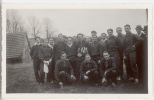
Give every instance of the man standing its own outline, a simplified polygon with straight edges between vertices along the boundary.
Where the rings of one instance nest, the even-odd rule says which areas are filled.
[[[109,39],[107,41],[107,48],[108,52],[110,55],[110,57],[114,57],[115,59],[116,64],[117,68],[116,66],[118,74],[117,80],[120,76],[120,65],[119,67],[120,63],[120,60],[119,51],[122,51],[120,50],[121,48],[121,44],[119,40],[118,41],[117,36],[116,38],[113,34],[113,29],[109,29],[107,30],[109,37]]]
[[[89,52],[90,49],[89,44],[85,41],[83,39],[83,34],[81,33],[80,32],[77,36],[78,40],[77,45],[77,54],[80,53],[81,53],[84,58],[85,54],[89,53],[90,51]]]
[[[36,42],[31,49],[30,53],[30,57],[31,56],[33,60],[33,64],[35,76],[36,80],[39,85],[40,82],[40,78],[38,70],[39,72],[40,70],[40,66],[41,60],[39,58],[39,54],[40,48],[42,45],[40,43],[40,37],[36,37],[35,40]]]
[[[55,73],[55,77],[57,81],[58,81],[61,88],[63,88],[63,84],[69,84],[69,85],[73,83],[76,79],[74,76],[73,69],[71,65],[67,59],[66,58],[66,53],[65,52],[61,52],[60,56],[61,54],[61,59],[56,62]]]
[[[122,28],[121,27],[117,27],[116,29],[117,35],[117,39],[120,41],[121,45],[119,48],[120,48],[119,51],[120,58],[119,71],[120,77],[119,75],[119,80],[121,80],[122,79],[124,74],[123,67],[123,58],[124,44],[125,36],[126,35],[122,34]],[[120,52],[120,50],[121,50],[121,51]]]
[[[145,67],[148,67],[143,65],[145,65],[145,60],[148,58],[145,58],[146,52],[147,46],[146,48],[147,44],[147,39],[146,35],[142,32],[142,28],[141,25],[137,25],[136,27],[137,35],[143,39],[145,41],[143,41],[136,46],[136,53],[137,63],[139,74],[140,81],[141,80],[143,80],[144,76],[148,73],[145,73]]]
[[[126,59],[126,65],[127,77],[131,79],[133,79],[130,77],[135,77],[135,82],[133,83],[138,83],[138,75],[139,77],[138,73],[138,69],[136,65],[136,45],[137,45],[143,41],[143,39],[136,35],[132,33],[131,33],[130,29],[131,31],[130,24],[129,26],[128,24],[124,26],[126,33],[126,37],[124,42],[125,44],[124,43],[125,48],[124,59]]]
[[[106,33],[102,33],[101,36],[100,47],[100,51],[99,49],[100,53],[102,59],[103,57],[103,52],[106,51],[107,51],[107,46],[106,48],[107,42]]]
[[[52,64],[53,52],[52,46],[51,48],[49,45],[48,39],[45,39],[44,42],[44,47],[43,45],[40,49],[39,55],[41,60],[40,75],[40,81],[42,85],[44,82],[44,76],[45,72],[47,73],[47,82],[51,83],[49,82],[51,82],[51,77],[52,73],[51,75]],[[47,67],[47,69],[46,69],[45,68],[46,65]],[[45,70],[47,70],[46,72]]]
[[[59,41],[56,43],[55,43],[53,48],[54,54],[54,61],[55,59],[54,63],[58,62],[56,61],[59,60],[61,58],[60,55],[60,54],[63,50],[65,53],[65,47],[66,45],[63,40],[63,36],[64,35],[60,34],[58,36]]]
[[[103,54],[103,58],[101,59],[100,66],[100,72],[102,79],[102,83],[104,87],[105,85],[105,87],[109,85],[110,79],[111,79],[112,84],[115,88],[116,87],[115,83],[117,74],[116,68],[116,64],[115,59],[114,57],[110,57],[109,53],[106,51],[104,51]]]
[[[98,69],[97,65],[95,61],[91,60],[91,58],[89,54],[86,54],[85,57],[85,61],[82,62],[80,70],[81,80],[83,83],[88,84],[90,82],[94,82],[96,86],[98,83]]]
[[[67,45],[65,47],[67,58],[68,59],[70,63],[73,68],[74,72],[75,70],[75,59],[77,54],[76,51],[77,47],[76,49],[76,44],[73,44],[73,42],[72,37],[68,37],[67,40]]]

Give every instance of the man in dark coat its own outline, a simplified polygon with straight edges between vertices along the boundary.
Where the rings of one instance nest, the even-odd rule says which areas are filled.
[[[55,43],[53,48],[54,54],[54,61],[55,59],[54,63],[58,62],[56,61],[59,60],[61,58],[60,54],[63,50],[65,53],[65,48],[66,44],[64,43],[63,36],[64,35],[60,34],[58,36],[59,41],[56,43]]]
[[[119,40],[121,44],[122,45],[118,48],[122,48],[120,49],[119,50],[120,61],[119,66],[119,71],[120,77],[119,75],[118,80],[121,80],[122,79],[124,74],[123,65],[124,63],[123,58],[124,44],[125,36],[126,35],[122,34],[122,28],[120,27],[117,27],[116,29],[118,42]]]
[[[39,55],[41,60],[40,75],[40,81],[43,85],[44,81],[44,77],[45,73],[44,70],[45,72],[44,68],[46,66],[44,66],[46,63],[48,71],[47,76],[47,82],[51,83],[49,82],[51,82],[52,75],[51,77],[52,73],[51,75],[52,70],[51,72],[52,68],[52,64],[53,54],[53,50],[51,46],[49,44],[48,39],[45,39],[44,42],[44,47],[43,45],[40,49]]]
[[[136,65],[136,46],[143,41],[143,39],[136,35],[132,33],[131,33],[130,29],[131,31],[130,24],[129,26],[128,24],[124,26],[126,33],[126,37],[124,43],[124,47],[125,45],[124,50],[125,48],[124,53],[125,51],[124,55],[124,59],[126,59],[126,65],[127,77],[130,79],[132,79],[132,77],[135,77],[135,79],[134,83],[138,83],[139,82],[138,79],[139,78],[138,69]]]
[[[104,86],[108,86],[111,78],[112,85],[115,87],[117,86],[115,85],[117,73],[116,69],[116,65],[115,58],[114,57],[110,57],[109,53],[106,51],[104,51],[103,56],[105,56],[101,59],[100,66],[100,72],[102,79],[102,85]]]
[[[66,53],[65,52],[61,52],[60,56],[61,54],[61,59],[56,62],[55,73],[55,77],[58,82],[59,82],[60,88],[63,88],[63,84],[69,84],[69,85],[73,83],[76,79],[74,76],[73,69],[71,65],[67,59],[66,58]]]
[[[137,36],[141,37],[144,41],[143,41],[136,46],[136,52],[137,64],[139,73],[139,77],[141,81],[143,81],[146,79],[143,80],[144,76],[146,76],[147,72],[146,74],[146,69],[148,68],[145,68],[149,66],[144,66],[145,64],[145,60],[147,59],[146,56],[147,43],[147,39],[146,35],[142,32],[142,26],[140,25],[138,25],[136,26]]]
[[[116,64],[117,68],[116,66],[117,69],[118,77],[120,76],[121,72],[120,68],[121,70],[120,65],[120,58],[119,51],[123,51],[121,49],[122,45],[121,47],[121,42],[117,39],[118,38],[114,36],[113,33],[113,29],[109,29],[107,30],[109,37],[107,41],[107,50],[110,55],[110,57],[114,57],[115,59]]]
[[[35,76],[36,80],[39,85],[40,82],[40,78],[39,74],[41,61],[39,58],[39,54],[40,48],[42,45],[40,43],[40,37],[36,37],[35,40],[36,42],[31,49],[30,53],[30,57],[31,56],[33,60],[33,64]]]
[[[80,70],[81,80],[84,84],[89,84],[87,83],[93,82],[97,85],[99,80],[97,79],[99,79],[98,76],[98,69],[97,65],[95,61],[91,60],[91,58],[89,54],[86,54],[85,57],[85,61],[82,62]]]

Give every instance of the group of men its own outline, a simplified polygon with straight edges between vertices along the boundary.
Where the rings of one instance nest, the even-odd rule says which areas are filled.
[[[63,35],[59,33],[58,37],[59,41],[54,44],[54,39],[44,39],[44,44],[40,44],[40,37],[35,38],[36,42],[32,48],[30,54],[33,60],[33,64],[35,75],[36,80],[38,84],[43,84],[46,73],[47,75],[47,81],[52,83],[55,79],[58,83],[62,89],[64,83],[69,85],[73,83],[81,84],[85,84],[94,83],[95,85],[102,84],[103,86],[107,86],[111,83],[116,88],[116,80],[124,80],[124,65],[126,65],[127,80],[133,80],[135,83],[147,81],[147,70],[148,66],[147,61],[148,56],[147,49],[147,26],[145,26],[143,30],[140,24],[136,26],[137,35],[131,32],[131,28],[128,24],[123,27],[127,35],[122,34],[122,28],[120,27],[116,28],[117,37],[113,35],[113,29],[108,29],[107,33],[102,33],[100,39],[97,35],[96,31],[91,32],[92,37],[86,37],[86,39],[82,38],[84,37],[82,33],[80,33],[76,36],[72,37],[67,37],[67,42],[65,43],[63,39]]]

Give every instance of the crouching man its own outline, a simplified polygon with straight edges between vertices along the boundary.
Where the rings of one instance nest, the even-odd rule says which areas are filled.
[[[87,84],[92,82],[95,83],[96,86],[98,83],[98,69],[97,65],[95,61],[91,60],[91,58],[89,54],[86,54],[85,57],[85,61],[83,61],[80,68],[81,82],[87,85]]]
[[[59,82],[60,88],[63,88],[63,84],[67,84],[70,85],[74,82],[75,82],[76,78],[74,76],[73,69],[71,65],[67,59],[66,58],[66,53],[65,52],[61,52],[61,59],[56,62],[55,71],[55,77],[58,82]]]
[[[100,66],[100,70],[99,68],[100,72],[100,73],[102,77],[102,85],[106,87],[107,86],[109,85],[110,79],[112,84],[115,88],[116,87],[115,83],[117,75],[116,66],[115,60],[114,57],[109,57],[109,53],[106,51],[104,51],[103,54],[103,58],[101,59]]]

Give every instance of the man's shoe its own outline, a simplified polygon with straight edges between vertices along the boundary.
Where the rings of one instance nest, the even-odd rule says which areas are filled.
[[[109,86],[108,85],[108,81],[107,83],[106,81],[101,84],[105,87]]]
[[[129,81],[133,81],[134,79],[134,77],[130,77],[129,80]]]
[[[119,75],[117,78],[117,81],[121,81],[121,77]]]
[[[135,79],[134,83],[137,84],[139,82],[138,79]]]

